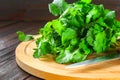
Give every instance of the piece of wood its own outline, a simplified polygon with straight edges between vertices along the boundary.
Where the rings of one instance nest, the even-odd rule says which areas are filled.
[[[24,33],[31,34],[38,34],[36,33],[40,30],[38,29],[43,26],[46,22],[42,21],[37,22],[33,22],[19,21],[0,21],[0,80],[35,80],[39,79],[37,80],[43,80],[39,78],[31,75],[28,73],[27,73],[18,67],[15,60],[15,49],[20,41],[19,41],[17,36],[19,36],[15,33],[18,31],[23,31]]]
[[[87,66],[83,67],[76,68],[72,69],[66,69],[64,64],[59,64],[54,61],[52,57],[47,58],[46,60],[46,58],[39,60],[41,59],[36,59],[32,57],[34,50],[32,50],[36,47],[35,42],[35,40],[31,41],[25,42],[20,43],[16,49],[16,61],[19,66],[24,70],[33,75],[47,80],[120,80],[120,60],[115,60],[107,62],[103,62],[92,65]]]
[[[24,80],[24,78],[25,78],[30,75],[20,69],[17,65],[15,61],[15,56],[12,57],[11,57],[8,59],[2,62],[0,62],[0,80]]]
[[[23,80],[43,80],[45,79],[40,79],[34,76],[31,75],[27,78]]]

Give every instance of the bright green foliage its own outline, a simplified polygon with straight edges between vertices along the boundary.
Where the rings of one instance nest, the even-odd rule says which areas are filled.
[[[48,22],[40,31],[39,33],[43,36],[39,38],[38,38],[36,42],[37,48],[36,48],[33,56],[36,58],[39,58],[48,54],[52,54],[54,57],[57,63],[70,63],[79,62],[84,60],[90,55],[93,53],[96,53],[96,55],[102,54],[102,52],[107,51],[113,44],[117,46],[117,37],[120,36],[120,22],[116,20],[115,11],[112,11],[108,9],[105,9],[103,5],[101,5],[91,4],[92,0],[78,0],[77,2],[70,4],[69,4],[63,0],[54,0],[53,2],[49,4],[49,10],[54,16],[58,16],[58,18]],[[25,38],[24,34],[21,34],[22,37],[19,38],[20,40],[24,38]]]
[[[56,59],[57,62],[60,63],[68,63],[72,61],[73,55],[69,50],[64,50],[66,51],[61,51],[61,52],[57,58]]]
[[[58,34],[61,35],[62,35],[62,33],[65,29],[65,28],[59,20],[53,20],[52,23],[53,27]]]
[[[53,2],[49,4],[49,9],[50,13],[51,13],[55,16],[57,16],[61,14],[65,11],[68,6],[67,2],[66,2],[63,0],[54,0]]]
[[[77,33],[76,35],[76,31],[70,28],[67,28],[62,34],[62,43],[63,45],[71,40],[76,37]]]
[[[86,23],[88,23],[92,20],[95,20],[101,16],[103,11],[103,5],[98,5],[100,6],[94,6],[88,13],[86,17]],[[97,15],[96,16],[96,14],[97,14]]]
[[[103,31],[104,32],[99,32],[95,37],[94,45],[93,49],[98,53],[100,53],[106,50],[106,45],[107,47],[106,42],[107,44],[106,40],[107,41],[105,32]]]
[[[91,51],[88,44],[87,44],[85,39],[81,39],[80,44],[79,42],[79,47],[80,51],[84,54],[88,54],[92,52]]]
[[[87,3],[91,3],[93,1],[91,0],[81,0],[81,2]]]
[[[85,60],[87,56],[88,56],[94,52],[99,55],[100,54],[105,51],[109,49],[111,44],[117,44],[116,39],[117,37],[120,33],[120,22],[117,21],[115,15],[115,11],[107,10],[109,9],[104,9],[104,7],[103,5],[99,5],[91,4],[91,0],[79,0],[79,1],[72,4],[69,4],[63,0],[55,0],[50,4],[49,5],[49,9],[52,14],[56,16],[60,15],[60,17],[59,18],[47,23],[40,33],[43,35],[40,39],[38,43],[36,43],[37,45],[41,44],[40,47],[37,47],[34,54],[35,54],[36,56],[38,51],[38,56],[45,55],[51,53],[57,59],[55,59],[57,63],[66,63],[77,62]],[[40,54],[39,52],[40,49]],[[45,44],[44,42],[45,40]]]
[[[34,39],[33,38],[33,36],[31,35],[27,35],[20,31],[17,31],[19,41],[20,40],[21,41],[26,41]]]
[[[72,52],[67,49],[63,51],[61,51],[61,52],[57,58],[56,57],[56,62],[59,63],[65,63],[78,62],[82,61],[86,59],[87,55],[85,54],[80,53],[79,49],[75,50],[73,51],[75,52]]]

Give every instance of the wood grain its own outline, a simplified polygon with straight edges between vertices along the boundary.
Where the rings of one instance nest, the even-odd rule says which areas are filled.
[[[120,75],[119,77],[120,73],[120,61],[119,59],[111,61],[98,63],[93,65],[86,66],[72,69],[66,69],[64,64],[59,64],[54,61],[52,57],[42,59],[42,60],[37,59],[33,58],[33,55],[32,57],[34,51],[32,50],[36,47],[35,43],[35,40],[31,41],[25,42],[20,43],[16,49],[16,59],[17,63],[21,68],[29,73],[38,77],[43,78],[49,80],[57,80],[55,79],[60,80],[120,80]]]
[[[18,22],[14,21],[1,21],[0,24],[0,80],[34,80],[34,79],[38,80],[42,80],[42,79],[35,77],[27,73],[19,68],[16,63],[15,58],[15,49],[20,42],[17,37],[16,31],[20,30],[26,32],[24,33],[35,34],[38,32],[39,28],[45,24],[45,22],[26,22],[16,21]]]

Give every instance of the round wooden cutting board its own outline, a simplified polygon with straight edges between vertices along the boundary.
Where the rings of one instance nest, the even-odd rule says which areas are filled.
[[[16,61],[19,66],[24,70],[29,73],[35,76],[48,80],[120,80],[120,60],[116,60],[107,62],[104,62],[88,66],[81,67],[72,69],[66,69],[65,67],[66,65],[56,63],[53,59],[52,57],[46,58],[39,60],[41,59],[36,59],[32,57],[34,50],[32,50],[36,47],[35,42],[35,40],[31,41],[25,42],[20,43],[16,49]]]

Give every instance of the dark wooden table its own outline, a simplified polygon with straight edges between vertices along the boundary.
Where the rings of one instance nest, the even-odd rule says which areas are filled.
[[[15,59],[15,50],[17,46],[20,42],[17,38],[17,36],[16,31],[21,30],[19,31],[24,31],[26,33],[32,34],[36,34],[41,26],[44,26],[42,25],[46,23],[44,21],[34,22],[13,21],[0,21],[0,80],[42,80],[44,79],[40,79],[29,74],[20,69],[17,65]]]

